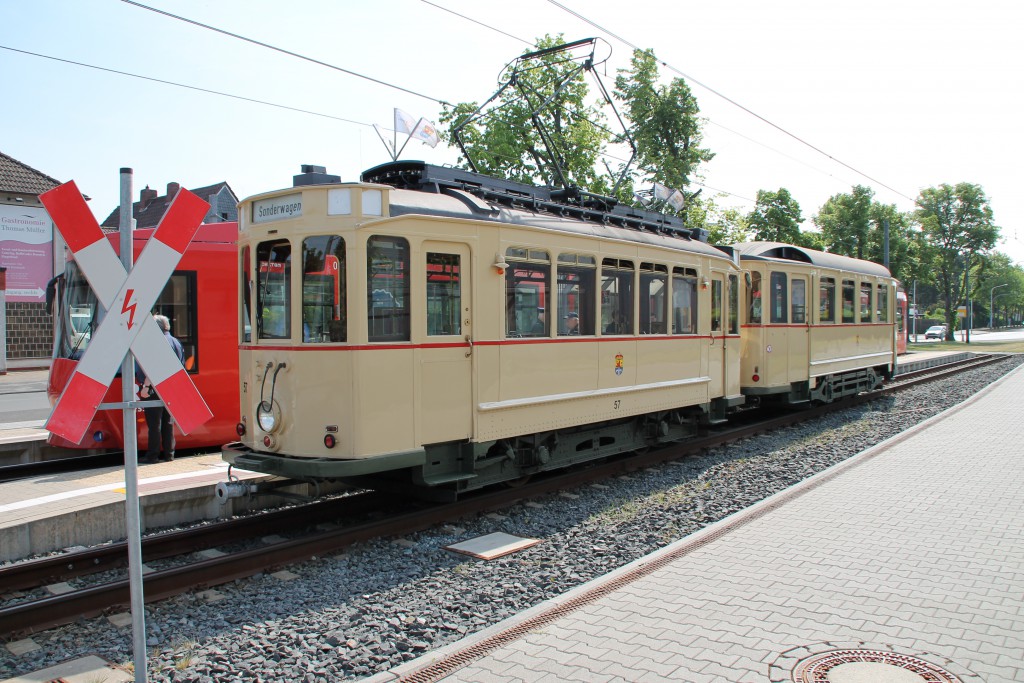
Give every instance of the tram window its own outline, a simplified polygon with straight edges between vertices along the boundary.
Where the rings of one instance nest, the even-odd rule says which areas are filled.
[[[728,334],[739,334],[739,318],[738,314],[739,298],[738,277],[735,275],[729,275],[729,299],[728,322]]]
[[[367,244],[367,278],[368,342],[410,341],[409,309],[407,304],[409,300],[409,246],[407,240],[397,237],[371,236]]]
[[[257,247],[257,298],[256,302],[257,316],[257,339],[285,339],[290,337],[291,289],[290,273],[291,269],[291,246],[287,239],[260,243]]]
[[[89,345],[92,335],[98,327],[105,315],[105,311],[99,303],[82,271],[74,261],[69,261],[66,265],[64,294],[61,300],[62,336],[57,357],[75,359],[79,359]]]
[[[428,253],[426,258],[427,336],[461,335],[461,285],[460,256],[456,254]]]
[[[723,301],[722,292],[723,284],[721,279],[714,278],[711,284],[711,332],[722,332],[722,309]]]
[[[251,282],[249,278],[250,266],[251,262],[250,257],[250,246],[245,246],[242,250],[241,256],[240,277],[240,291],[243,297],[243,311],[242,309],[243,323],[242,338],[244,342],[251,342],[252,300],[252,296]]]
[[[634,303],[633,299],[634,265],[632,261],[607,258],[602,261],[601,290],[601,325],[605,334],[633,334],[633,315]]]
[[[784,272],[770,272],[770,323],[788,323],[787,298],[787,276]]]
[[[344,342],[347,338],[346,325],[347,321],[346,296],[346,262],[344,241],[337,235],[323,235],[306,238],[303,242],[302,309],[302,329],[303,341],[309,343]]]
[[[753,324],[761,324],[762,320],[762,273],[753,270],[750,274],[750,285],[748,291],[748,323]]]
[[[197,306],[196,275],[195,271],[179,272],[173,274],[164,288],[153,307],[153,313],[166,316],[170,323],[172,333],[182,345],[184,353],[184,366],[188,372],[199,372],[199,355],[197,327]]]
[[[835,322],[835,279],[830,277],[821,277],[819,287],[819,322]]]
[[[872,322],[872,301],[871,303],[873,285],[869,282],[861,282],[860,287],[860,322]]]
[[[595,335],[594,286],[596,274],[596,260],[591,256],[567,253],[559,255],[556,274],[557,279],[558,313],[561,319],[558,326],[559,335]],[[569,317],[574,316],[577,322],[570,323]]]
[[[884,284],[877,284],[877,318],[878,322],[888,322],[889,318],[888,313],[888,285]]]
[[[792,289],[791,296],[791,309],[792,317],[791,322],[795,324],[806,324],[806,280],[800,278],[792,280],[791,285]]]
[[[546,251],[512,247],[507,250],[506,256],[509,266],[505,272],[506,310],[506,338],[549,336],[551,328],[545,310],[548,294],[551,269],[550,258]]]
[[[851,323],[855,322],[854,314],[855,310],[854,302],[855,292],[855,282],[852,280],[842,280],[842,323]]]
[[[672,283],[672,325],[674,334],[696,334],[698,317],[697,278],[696,270],[679,268],[673,268]]]
[[[640,308],[641,334],[667,334],[667,276],[668,270],[666,266],[658,264],[642,263],[640,270]]]

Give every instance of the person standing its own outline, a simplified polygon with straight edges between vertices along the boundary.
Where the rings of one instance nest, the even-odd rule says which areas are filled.
[[[175,440],[173,418],[164,405],[144,409],[148,433],[148,443],[144,463],[151,464],[157,462],[158,456],[160,461],[172,461],[174,457]],[[180,362],[184,366],[184,352],[181,343],[171,333],[168,317],[161,315],[152,316]],[[136,377],[141,379],[142,386],[138,394],[142,400],[155,400],[159,398],[149,378],[144,376],[136,365]]]

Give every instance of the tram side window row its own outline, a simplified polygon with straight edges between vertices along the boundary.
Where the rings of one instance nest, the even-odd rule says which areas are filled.
[[[640,334],[697,334],[697,269],[677,267],[645,262],[637,263],[628,259],[604,258],[599,263],[593,255],[564,252],[553,256],[548,251],[512,246],[506,250],[505,292],[506,336],[510,338],[591,335],[633,335],[638,324]],[[557,310],[557,320],[551,317]]]
[[[877,322],[888,322],[889,284],[840,278],[837,288],[837,278],[823,276],[818,279],[819,296],[818,323],[835,323],[837,315],[837,289],[839,297],[840,322],[847,324]],[[809,322],[807,304],[808,276],[791,275],[780,271],[769,271],[768,276],[767,304],[769,312],[767,322],[773,324],[805,324]],[[747,294],[747,323],[755,325],[762,324],[762,285],[764,274],[753,270],[749,275]]]

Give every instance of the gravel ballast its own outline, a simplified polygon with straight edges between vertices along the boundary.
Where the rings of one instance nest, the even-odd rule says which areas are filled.
[[[287,567],[289,573],[265,574],[146,606],[150,681],[286,680],[313,683],[357,679],[384,671],[479,630],[613,570],[788,487],[965,400],[1024,361],[1015,355],[998,363],[921,386],[792,427],[599,484],[523,502],[499,514],[481,515],[400,539],[379,539],[338,554]],[[18,656],[0,647],[0,679],[25,674],[74,657],[95,654],[122,665],[132,661],[132,626],[116,626],[103,617],[32,635],[40,649]],[[497,531],[542,540],[537,546],[488,562],[452,553],[443,546]]]

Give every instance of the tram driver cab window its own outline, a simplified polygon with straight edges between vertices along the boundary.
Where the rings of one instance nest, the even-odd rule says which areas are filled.
[[[257,248],[256,318],[258,339],[286,339],[290,337],[291,301],[291,245],[286,239],[260,243]]]

